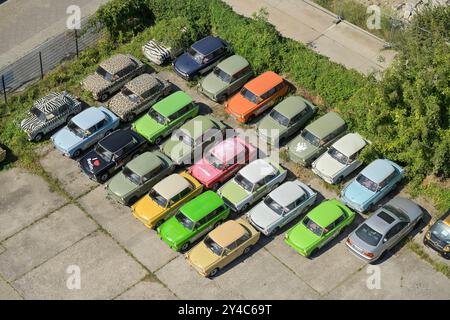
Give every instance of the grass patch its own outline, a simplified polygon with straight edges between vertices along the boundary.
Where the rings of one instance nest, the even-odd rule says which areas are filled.
[[[443,273],[446,277],[450,279],[450,266],[447,265],[443,263],[435,261],[429,254],[425,252],[423,248],[418,244],[412,240],[408,242],[407,246],[423,260],[427,262],[437,271]]]

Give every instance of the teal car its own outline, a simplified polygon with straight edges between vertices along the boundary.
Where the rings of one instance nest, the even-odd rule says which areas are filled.
[[[227,219],[230,213],[230,209],[226,206],[221,198],[214,191],[207,191],[182,206],[177,214],[159,226],[157,230],[162,240],[170,246],[173,250],[183,252],[187,251],[192,243],[216,227],[222,222]]]
[[[195,103],[193,101],[192,97],[182,91],[177,91],[153,105],[147,113],[132,124],[133,129],[153,144],[160,144],[163,138],[167,137],[176,129],[183,125],[188,120],[197,116],[200,107]]]
[[[351,224],[355,217],[355,213],[336,199],[334,199],[323,202],[312,210],[297,224],[288,231],[285,236],[285,242],[303,256],[308,257],[316,253],[324,246],[337,236],[347,226]]]

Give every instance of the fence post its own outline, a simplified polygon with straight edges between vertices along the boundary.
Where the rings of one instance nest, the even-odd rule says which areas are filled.
[[[5,104],[7,104],[7,98],[6,87],[5,82],[4,75],[2,75],[2,85],[3,89],[4,97]]]
[[[44,76],[43,70],[43,66],[42,57],[41,51],[39,51],[39,58],[40,64],[41,80],[42,80]]]
[[[77,58],[79,58],[79,50],[78,37],[78,33],[77,29],[73,30],[75,31],[75,36],[76,52]]]

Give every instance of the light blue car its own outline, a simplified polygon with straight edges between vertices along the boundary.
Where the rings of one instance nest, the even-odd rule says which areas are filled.
[[[86,150],[97,142],[102,138],[106,136],[119,126],[120,120],[116,115],[109,110],[103,107],[90,107],[72,118],[65,127],[60,130],[51,137],[55,147],[66,156],[73,158],[78,158],[84,150]]]
[[[371,163],[360,172],[357,177],[352,180],[341,192],[341,201],[358,212],[361,213],[367,211],[370,207],[376,203],[390,192],[402,178],[404,170],[401,166],[387,159],[377,159]]]

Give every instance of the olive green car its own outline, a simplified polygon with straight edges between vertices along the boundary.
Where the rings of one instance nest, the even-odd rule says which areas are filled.
[[[313,116],[316,110],[316,107],[306,100],[299,96],[290,96],[281,102],[267,115],[258,123],[257,130],[258,135],[272,145],[282,144],[290,136],[302,128],[305,123]]]
[[[227,100],[230,96],[241,88],[253,75],[250,65],[246,59],[238,55],[233,55],[218,64],[211,73],[208,74],[199,84],[198,90],[213,101],[220,102]]]
[[[305,129],[287,145],[287,149],[290,159],[295,162],[304,166],[308,166],[330,146],[335,141],[345,134],[346,129],[346,125],[343,119],[336,112],[329,112],[305,127]]]
[[[146,152],[140,155],[128,163],[121,172],[116,175],[108,182],[107,186],[108,194],[114,199],[120,203],[127,205],[131,205],[148,192],[159,181],[170,174],[174,171],[174,163],[166,156],[157,150],[153,152]]]

